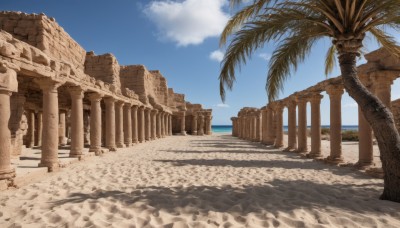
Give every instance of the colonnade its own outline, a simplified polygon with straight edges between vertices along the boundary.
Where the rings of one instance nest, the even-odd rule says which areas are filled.
[[[323,97],[320,93],[325,91],[329,98],[330,104],[330,154],[325,160],[330,163],[339,163],[343,162],[342,144],[342,111],[341,102],[344,89],[340,77],[329,79],[307,90],[298,92],[284,99],[270,103],[266,106],[260,109],[247,107],[240,110],[237,117],[231,118],[233,125],[233,136],[246,140],[258,142],[278,148],[284,147],[283,138],[283,109],[287,107],[288,113],[288,140],[284,151],[293,151],[301,153],[310,158],[322,158],[321,147],[321,118],[320,105]],[[387,107],[391,108],[391,85],[396,78],[400,75],[398,71],[388,71],[380,70],[360,75],[361,82],[384,103]],[[360,167],[367,167],[373,164],[373,135],[372,130],[359,108],[359,121],[358,125],[359,141],[359,159],[356,165]],[[307,103],[311,104],[311,148],[308,148],[307,126]],[[261,137],[256,136],[261,132]]]
[[[152,107],[124,101],[117,98],[94,92],[87,91],[79,86],[68,86],[68,90],[71,98],[70,117],[70,137],[69,141],[70,149],[69,156],[81,159],[84,154],[84,115],[83,100],[86,95],[90,102],[90,145],[89,152],[99,155],[104,151],[104,147],[111,151],[116,151],[117,148],[130,147],[137,143],[154,140],[168,136],[172,134],[172,128],[171,123],[172,116],[171,112],[164,110],[156,109]],[[38,111],[31,110],[27,112],[29,127],[28,142],[27,147],[33,147],[37,146],[41,148],[41,155],[39,167],[47,167],[50,172],[56,170],[60,167],[58,155],[59,146],[67,145],[66,135],[67,119],[65,109],[60,109],[58,99],[58,88],[64,84],[47,79],[38,79],[36,82],[42,91],[43,97],[42,109]],[[9,179],[15,177],[15,170],[11,165],[11,137],[8,125],[11,113],[10,106],[10,97],[13,92],[0,87],[0,179]],[[105,132],[102,132],[102,110],[101,101],[104,101],[105,107]],[[102,142],[102,134],[105,134],[105,142]]]

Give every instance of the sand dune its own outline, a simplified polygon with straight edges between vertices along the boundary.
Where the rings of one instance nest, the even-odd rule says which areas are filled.
[[[102,157],[95,157],[87,161],[74,164],[58,173],[46,175],[41,181],[19,188],[0,193],[0,227],[153,227],[400,227],[400,204],[377,200],[382,190],[382,180],[369,177],[351,168],[330,166],[307,159],[302,159],[296,154],[283,152],[254,143],[238,140],[226,135],[215,135],[205,137],[175,136],[121,150],[116,153],[109,153]]]

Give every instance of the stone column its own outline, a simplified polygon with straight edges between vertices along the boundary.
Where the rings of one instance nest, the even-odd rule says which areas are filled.
[[[90,145],[90,111],[88,110],[83,110],[83,116],[84,132],[84,145]]]
[[[30,110],[28,116],[28,128],[29,134],[28,132],[29,140],[28,148],[33,148],[35,143],[35,112],[34,110]]]
[[[169,127],[168,125],[169,130],[169,134],[171,137],[173,133],[172,132],[172,114],[170,114],[168,118],[168,123]]]
[[[329,96],[330,100],[330,156],[328,156],[327,160],[334,163],[339,163],[343,161],[342,150],[342,138],[341,133],[342,129],[341,112],[341,99],[344,92],[342,85],[332,85],[327,87],[326,91]]]
[[[102,117],[101,100],[103,96],[101,94],[95,93],[91,93],[88,97],[91,103],[90,116],[90,147],[89,152],[94,152],[96,156],[102,153],[101,149],[102,127]]]
[[[41,160],[38,167],[48,167],[49,172],[55,171],[59,169],[58,150],[58,128],[59,116],[58,97],[58,93],[57,89],[62,84],[46,79],[37,80],[37,81],[43,93],[43,124],[42,145],[42,149]]]
[[[124,130],[123,114],[123,110],[124,102],[120,101],[116,101],[115,104],[115,109],[116,123],[115,121],[116,127],[116,145],[118,148],[122,148],[125,147],[124,142],[124,133],[123,128]]]
[[[261,113],[262,112],[258,111],[256,117],[256,142],[261,142],[261,133],[262,135],[261,130]]]
[[[0,91],[0,180],[11,179],[15,178],[15,170],[11,164],[11,133],[8,125],[11,113],[10,107],[10,101],[11,91],[7,89],[1,88]]]
[[[166,113],[162,112],[159,114],[160,118],[159,116],[160,120],[160,138],[164,138],[165,136],[165,114]]]
[[[261,109],[261,116],[262,124],[261,122],[262,128],[262,143],[264,144],[268,144],[268,132],[267,128],[268,116],[268,112],[266,107],[263,107],[262,111]]]
[[[145,107],[141,106],[138,110],[139,110],[138,115],[138,139],[140,143],[143,143],[145,140]]]
[[[185,114],[186,114],[184,110],[182,113],[181,111],[181,135],[186,135],[186,129],[185,131],[186,126],[185,123],[186,125],[185,120],[186,116]]]
[[[204,134],[204,116],[200,114],[198,118],[199,118],[199,124],[198,135],[203,136]]]
[[[132,107],[131,109],[132,105],[133,104],[127,103],[124,106],[124,118],[123,123],[124,123],[123,127],[124,135],[124,142],[127,148],[128,147],[132,146],[132,112],[131,114]]]
[[[371,127],[368,122],[365,118],[363,113],[360,107],[358,105],[358,125],[359,147],[359,161],[355,165],[361,168],[368,166],[373,165],[373,132]],[[368,75],[359,75],[360,79],[363,84],[373,93],[374,93],[373,89],[374,89],[370,82],[370,79]]]
[[[211,135],[212,133],[212,127],[211,129],[212,123],[212,118],[211,114],[207,114],[206,117],[206,121],[205,119],[206,124],[206,128],[205,133],[207,135]]]
[[[320,103],[323,96],[319,94],[315,94],[310,97],[311,109],[311,152],[306,156],[313,158],[318,158],[322,156],[321,153],[321,128],[320,107]]]
[[[84,135],[83,112],[83,103],[84,91],[79,87],[70,87],[69,90],[71,97],[72,104],[71,111],[71,148],[69,156],[74,157],[81,158],[83,153],[84,143]]]
[[[267,134],[265,142],[266,145],[272,145],[274,143],[273,134],[274,129],[273,128],[273,121],[274,117],[273,116],[273,111],[272,106],[273,105],[269,104],[266,111],[267,113],[267,117],[266,124],[267,122],[266,128],[266,132]]]
[[[398,71],[386,71],[382,70],[384,71],[377,71],[372,73],[371,76],[372,81],[375,95],[382,101],[384,105],[390,109],[391,109],[391,86],[399,74]]]
[[[131,120],[132,130],[131,128],[132,134],[132,141],[134,144],[138,143],[138,132],[139,128],[138,123],[138,113],[137,115],[138,110],[138,106],[134,105],[133,107],[132,105],[131,116]]]
[[[105,101],[106,109],[106,147],[111,151],[116,151],[116,140],[115,136],[116,130],[115,125],[116,121],[115,114],[115,99],[112,97],[107,97],[103,100]]]
[[[66,129],[66,110],[60,110],[59,117],[59,128],[58,132],[59,140],[59,145],[64,146],[67,144]]]
[[[283,140],[284,136],[283,127],[283,112],[284,106],[279,104],[276,107],[276,124],[277,122],[276,129],[276,139],[274,145],[277,148],[283,147],[284,145]]]
[[[41,147],[42,143],[43,124],[43,115],[41,111],[40,110],[37,114],[37,141],[36,145],[39,147]]]
[[[150,141],[151,139],[151,110],[148,108],[146,108],[145,111],[145,139],[146,141]]]
[[[292,100],[288,102],[288,148],[285,150],[296,150],[297,148],[296,126],[296,101]]]
[[[253,141],[255,137],[255,127],[254,122],[255,118],[253,116],[249,116],[249,141]]]
[[[197,120],[197,113],[194,113],[192,117],[192,135],[197,135],[197,123],[198,125]]]
[[[298,106],[298,152],[302,153],[308,151],[307,138],[307,100],[305,97],[301,96],[297,98]]]
[[[162,119],[162,112],[158,112],[160,113],[156,113],[156,119],[157,117],[156,126],[156,134],[157,138],[159,138],[160,140],[161,136],[161,131],[162,121],[161,123]]]

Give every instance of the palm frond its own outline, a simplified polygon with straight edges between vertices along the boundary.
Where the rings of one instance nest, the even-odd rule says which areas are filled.
[[[376,27],[369,30],[369,31],[377,41],[383,47],[389,52],[394,55],[398,57],[400,57],[400,48],[397,43],[393,37],[388,35],[382,30]]]
[[[326,53],[325,68],[325,72],[326,78],[332,72],[336,64],[336,47],[337,46],[333,45],[328,49],[327,55]]]

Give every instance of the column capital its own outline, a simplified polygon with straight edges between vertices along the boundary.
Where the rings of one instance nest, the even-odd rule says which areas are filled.
[[[133,105],[133,104],[129,102],[125,102],[124,105],[125,108],[129,108],[130,109]]]
[[[69,94],[70,92],[71,97],[78,99],[83,99],[84,95],[84,89],[82,87],[78,86],[69,86],[68,88]]]
[[[116,107],[123,107],[125,104],[125,102],[120,100],[116,100],[115,103]]]
[[[380,70],[382,71],[377,71],[370,73],[371,80],[374,89],[389,89],[393,82],[399,75],[400,74],[399,71],[394,71]]]
[[[315,94],[310,95],[309,100],[311,103],[319,104],[321,100],[323,97],[324,96],[318,93],[317,93]]]
[[[335,96],[339,96],[343,95],[344,91],[344,86],[341,84],[337,84],[339,85],[329,85],[326,87],[326,91],[329,96],[331,97]]]
[[[53,79],[47,78],[36,78],[38,79],[34,79],[34,82],[39,85],[39,86],[43,91],[48,92],[56,92],[59,87],[64,84],[61,82],[51,80]]]
[[[108,104],[114,103],[116,101],[114,97],[105,97],[104,100],[105,103]]]
[[[150,110],[151,112],[157,114],[159,111],[157,109],[154,109]]]
[[[135,111],[137,111],[139,107],[140,106],[134,105],[133,104],[131,108]]]
[[[17,72],[14,70],[10,68],[8,68],[0,64],[0,90],[3,90],[11,92],[18,92],[18,87]]]
[[[89,93],[88,96],[89,100],[92,101],[102,101],[100,100],[104,97],[103,96],[102,94],[93,92],[94,93]]]
[[[292,108],[296,106],[297,104],[296,100],[294,99],[290,99],[286,101],[286,104],[288,108]]]

